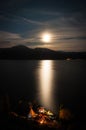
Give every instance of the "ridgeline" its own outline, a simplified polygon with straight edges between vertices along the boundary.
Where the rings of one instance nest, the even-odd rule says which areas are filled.
[[[37,59],[50,59],[54,60],[59,59],[86,59],[86,52],[72,52],[56,51],[45,48],[38,48],[32,49],[22,45],[18,45],[20,46],[16,46],[9,48],[0,48],[0,59],[13,59],[18,60],[16,59],[22,60]]]

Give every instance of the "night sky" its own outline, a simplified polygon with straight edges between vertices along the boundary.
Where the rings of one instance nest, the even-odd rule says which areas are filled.
[[[56,50],[71,51],[86,51],[86,0],[0,0],[0,48],[9,47],[19,45],[24,45],[33,48],[39,47],[48,48]],[[51,40],[52,41],[48,43],[44,43],[41,39],[42,33],[46,33],[47,32],[52,35]]]

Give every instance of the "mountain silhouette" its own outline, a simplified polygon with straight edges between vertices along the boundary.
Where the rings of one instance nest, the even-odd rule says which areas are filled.
[[[10,48],[0,48],[0,59],[86,59],[86,52],[68,52],[60,51],[56,51],[46,48],[34,48],[36,49],[29,48],[25,46],[21,45],[17,45],[19,46],[14,46]]]

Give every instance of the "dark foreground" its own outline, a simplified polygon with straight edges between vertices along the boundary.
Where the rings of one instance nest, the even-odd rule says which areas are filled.
[[[27,129],[32,130],[37,130],[35,129],[39,130],[37,129],[41,130],[45,130],[43,129],[48,130],[79,130],[77,129],[82,130],[86,128],[85,123],[86,122],[76,122],[74,121],[66,125],[67,124],[62,124],[62,123],[57,125],[59,126],[55,128],[53,127],[49,127],[45,125],[40,125],[35,122],[34,121],[21,118],[17,118],[10,116],[3,115],[5,116],[1,117],[0,118],[0,130],[29,130]]]
[[[58,109],[57,115],[52,113],[50,110],[46,110],[45,108],[35,103],[30,103],[23,101],[19,101],[19,102],[15,108],[9,107],[11,105],[8,102],[7,97],[6,100],[1,100],[0,103],[0,130],[29,130],[27,129],[34,130],[52,130],[84,130],[86,128],[85,124],[85,120],[84,119],[78,120],[78,119],[74,117],[73,113],[72,113],[66,108],[62,107]]]
[[[31,118],[28,118],[28,116],[30,113],[26,116],[24,115],[19,115],[18,113],[11,111],[8,112],[4,111],[6,112],[1,112],[0,115],[0,130],[8,130],[6,129],[11,130],[36,130],[36,129],[39,130],[45,130],[43,129],[48,130],[76,130],[78,129],[83,130],[81,129],[85,128],[85,124],[82,120],[82,122],[79,122],[77,121],[73,118],[70,119],[70,115],[66,110],[66,113],[64,109],[60,110],[65,112],[62,114],[59,115],[61,116],[53,116],[56,118],[51,119],[47,119],[47,115],[46,118],[44,118],[45,114],[43,113],[39,113],[36,117],[32,117],[34,116],[33,111],[32,114]],[[42,121],[45,120],[44,122]]]
[[[45,130],[43,129],[48,130],[57,130],[55,129],[62,130],[70,130],[75,129],[72,127],[75,127],[71,124],[72,125],[66,125],[65,123],[65,125],[58,123],[58,126],[57,127],[51,126],[40,124],[39,124],[36,122],[32,120],[29,120],[21,118],[10,116],[5,116],[4,118],[0,119],[0,124],[1,124],[0,126],[0,130],[7,130],[5,129],[12,130],[18,130],[16,129],[24,130],[29,130],[27,129],[35,130],[36,129]]]

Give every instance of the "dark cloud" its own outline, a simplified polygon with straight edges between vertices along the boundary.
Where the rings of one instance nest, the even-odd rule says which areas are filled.
[[[47,10],[52,10],[52,11],[54,10],[63,12],[66,11],[71,11],[69,12],[81,10],[82,11],[86,11],[86,1],[84,0],[69,0],[71,1],[67,0],[1,0],[0,3],[0,5],[1,9],[6,10],[4,9],[9,10],[10,10],[14,12],[19,10],[23,8],[26,8],[33,9],[31,8],[36,9],[41,9],[45,10],[49,11]]]

